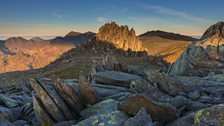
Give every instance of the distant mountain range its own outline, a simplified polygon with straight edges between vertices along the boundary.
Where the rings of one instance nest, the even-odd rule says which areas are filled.
[[[45,66],[52,62],[58,58],[64,53],[80,44],[88,42],[95,38],[96,34],[92,32],[87,32],[83,33],[71,31],[63,37],[57,37],[53,39],[49,40],[45,40],[39,37],[35,37],[29,40],[25,39],[21,37],[13,37],[3,41],[0,41],[0,59],[2,59],[0,63],[0,73],[25,70],[40,68]],[[173,63],[182,52],[191,42],[197,40],[193,38],[188,36],[161,31],[149,31],[145,33],[138,36],[142,43],[139,43],[139,48],[142,44],[142,48],[147,48],[149,55],[158,56],[162,56],[166,60]],[[134,42],[138,42],[136,36],[129,36],[132,34],[134,35],[135,33],[133,29],[130,29],[129,33],[124,35],[122,32],[118,33],[122,36],[118,39],[111,38],[110,41],[115,41],[114,44],[118,44],[126,48],[130,48],[128,46],[123,44],[119,43],[121,39],[125,41],[130,40]],[[108,33],[116,33],[116,30],[112,29],[119,26],[115,25],[110,25],[110,27],[105,28],[101,30],[102,33],[100,37],[98,35],[98,39],[106,39],[111,35]],[[122,26],[121,29],[128,31],[127,26]],[[126,39],[122,38],[126,35]],[[135,43],[131,46],[136,45]],[[136,46],[132,48],[137,48]]]

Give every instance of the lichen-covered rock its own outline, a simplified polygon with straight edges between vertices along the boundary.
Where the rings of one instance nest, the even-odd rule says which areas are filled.
[[[150,116],[147,112],[145,108],[141,108],[137,114],[133,117],[129,118],[128,120],[124,122],[124,126],[153,126],[152,120]]]
[[[116,111],[108,113],[94,115],[82,121],[81,121],[77,124],[74,126],[119,126],[124,123],[124,121],[128,119],[128,116],[123,112],[119,111]]]
[[[139,79],[141,80],[135,80],[130,83],[130,89],[135,92],[143,93],[144,92],[145,93],[150,92],[156,90],[155,86],[154,88],[153,86],[150,82],[143,79]]]
[[[100,114],[108,113],[118,110],[117,107],[118,103],[119,102],[112,99],[108,99],[103,101],[102,101],[86,109],[81,112],[81,116],[83,116],[85,118],[89,117],[93,115]]]
[[[107,71],[103,72],[99,72],[94,75],[93,78],[97,83],[105,84],[109,84],[117,86],[125,87],[129,87],[129,83],[130,85],[131,81],[141,79],[141,77],[137,75],[121,72],[115,71],[114,71]]]
[[[131,95],[133,96],[128,96],[124,101],[119,104],[119,109],[120,109],[128,113],[129,114],[135,115],[139,110],[143,107],[149,112],[153,120],[166,121],[171,121],[177,118],[178,118],[179,114],[178,110],[172,105],[168,103],[163,103],[157,102],[148,97],[144,95]]]
[[[118,48],[122,49],[126,51],[126,50],[131,49],[133,51],[143,51],[142,44],[142,42],[138,40],[140,39],[135,35],[135,32],[133,28],[129,30],[128,26],[120,26],[118,25],[114,22],[110,23],[108,23],[103,26],[99,29],[99,31],[96,35],[96,39],[100,41],[103,41],[111,43]]]
[[[183,53],[173,65],[170,72],[171,75],[180,75],[199,76],[206,76],[211,73],[220,74],[218,73],[223,73],[224,63],[224,35],[223,37],[224,31],[223,33],[224,26],[224,22],[220,22],[212,26],[205,32],[200,41],[193,44],[186,48],[186,49]]]
[[[88,81],[85,76],[81,75],[79,77],[79,87],[80,93],[83,98],[82,101],[83,99],[83,103],[88,104],[94,104],[96,101],[96,94],[91,85]]]
[[[224,124],[224,104],[220,104],[209,108],[204,109],[196,112],[194,118],[194,125],[197,126],[223,126]]]

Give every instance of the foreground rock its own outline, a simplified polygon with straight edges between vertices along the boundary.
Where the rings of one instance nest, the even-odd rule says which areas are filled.
[[[86,118],[96,114],[101,114],[108,113],[118,110],[117,107],[118,103],[119,102],[111,99],[106,99],[108,100],[105,100],[94,105],[89,108],[86,109],[81,112],[81,116]]]
[[[210,125],[219,126],[223,126],[224,124],[224,113],[223,108],[224,110],[224,104],[219,104],[221,105],[218,105],[205,109],[199,111],[195,113],[194,122],[195,126],[212,126]]]
[[[128,120],[124,122],[124,126],[153,126],[151,117],[150,116],[147,112],[148,111],[144,108],[141,108],[137,114],[133,117],[129,118]]]
[[[77,124],[74,126],[95,126],[97,125],[102,126],[100,125],[107,126],[118,126],[124,123],[124,121],[128,119],[128,117],[124,112],[118,111],[113,111],[113,112],[102,114],[100,114],[94,115],[82,121],[81,121]]]
[[[124,111],[128,113],[129,114],[135,115],[139,110],[143,107],[149,112],[153,120],[166,121],[171,121],[177,118],[178,118],[179,114],[177,109],[172,105],[168,103],[161,103],[154,101],[148,97],[143,95],[134,95],[126,98],[125,101],[124,101],[119,104],[119,108]]]
[[[180,75],[199,76],[206,76],[211,73],[217,74],[222,73],[223,73],[224,63],[224,49],[223,51],[224,45],[224,31],[223,33],[224,26],[224,22],[220,22],[216,24],[215,24],[209,28],[207,30],[202,37],[200,41],[193,44],[188,47],[173,65],[170,72],[171,75]]]
[[[107,71],[103,72],[99,72],[94,75],[93,79],[98,83],[105,84],[109,84],[117,86],[125,87],[129,87],[129,83],[130,85],[131,81],[141,79],[141,77],[139,76],[127,73],[115,71]]]

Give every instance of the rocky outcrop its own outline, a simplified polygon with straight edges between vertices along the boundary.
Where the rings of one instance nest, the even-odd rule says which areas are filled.
[[[170,75],[179,75],[200,76],[206,76],[210,74],[218,74],[223,73],[224,65],[224,29],[224,22],[220,22],[212,26],[207,30],[206,31],[202,37],[201,40],[189,46],[172,66],[170,73]]]
[[[134,29],[132,28],[129,30],[128,26],[120,26],[115,23],[116,22],[111,22],[106,24],[100,28],[98,34],[97,32],[96,38],[97,40],[102,41],[108,42],[113,44],[118,48],[122,49],[126,51],[126,50],[131,49],[133,51],[143,51],[142,44],[141,40],[140,42],[138,38],[139,37],[136,37]]]

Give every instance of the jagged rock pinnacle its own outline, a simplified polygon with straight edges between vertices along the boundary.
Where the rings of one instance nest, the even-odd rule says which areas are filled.
[[[99,29],[99,31],[96,36],[96,39],[100,41],[104,41],[112,43],[118,48],[125,50],[131,49],[133,51],[143,51],[142,44],[142,42],[138,40],[140,39],[135,35],[135,31],[132,27],[129,31],[129,29],[127,25],[123,26],[124,25],[120,26],[118,25],[114,22],[110,22],[112,23],[107,23]]]

